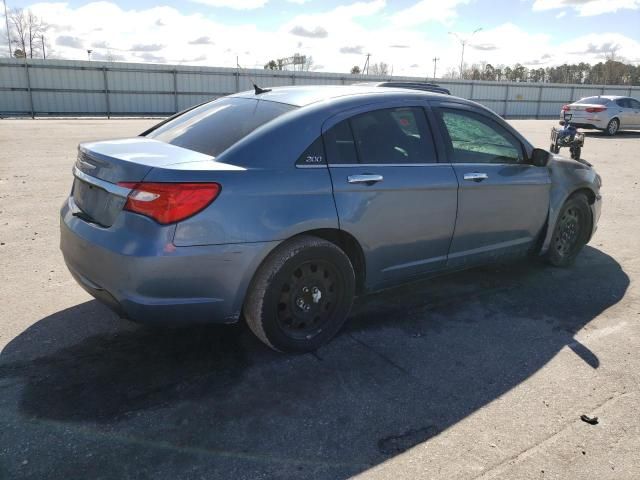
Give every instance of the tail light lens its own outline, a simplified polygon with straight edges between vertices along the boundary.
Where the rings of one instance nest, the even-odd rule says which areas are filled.
[[[596,113],[605,111],[608,108],[606,107],[587,107],[585,110],[586,112],[591,113]]]
[[[132,189],[127,199],[124,209],[133,212],[149,217],[161,224],[168,224],[177,222],[192,216],[201,211],[216,199],[221,190],[221,185],[217,183],[162,183],[140,182],[119,182],[120,186]]]
[[[571,109],[569,105],[563,105],[562,107],[562,111],[570,111]]]

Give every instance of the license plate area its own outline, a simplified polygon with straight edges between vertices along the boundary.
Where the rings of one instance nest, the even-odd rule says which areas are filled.
[[[72,196],[77,207],[89,218],[99,225],[107,227],[113,225],[117,216],[124,206],[126,199],[122,197],[112,194],[101,188],[83,181],[75,177]]]

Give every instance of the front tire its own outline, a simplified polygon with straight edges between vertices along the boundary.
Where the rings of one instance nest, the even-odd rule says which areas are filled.
[[[573,264],[577,256],[587,242],[589,237],[592,225],[591,212],[587,198],[584,194],[577,194],[570,197],[563,206],[558,216],[549,248],[546,254],[546,258],[548,262],[555,266],[562,267],[567,267]]]
[[[607,126],[605,132],[608,136],[614,136],[618,132],[619,126],[619,121],[615,118],[611,120],[610,121]]]
[[[243,309],[244,317],[249,327],[256,336],[272,349],[283,352],[300,353],[314,351],[333,337],[340,329],[346,320],[352,305],[355,292],[355,273],[348,256],[334,244],[319,238],[305,235],[294,238],[277,247],[265,260],[254,276]]]

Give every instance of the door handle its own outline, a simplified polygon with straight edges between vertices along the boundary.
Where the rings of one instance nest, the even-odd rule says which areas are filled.
[[[348,183],[353,184],[360,184],[362,183],[370,185],[383,181],[383,176],[375,174],[362,174],[360,175],[351,175],[347,177]]]
[[[474,172],[472,173],[465,173],[463,177],[465,181],[469,181],[480,182],[486,179],[488,179],[488,175],[485,173]]]

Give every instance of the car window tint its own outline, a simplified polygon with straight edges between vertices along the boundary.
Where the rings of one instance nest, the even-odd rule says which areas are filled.
[[[523,163],[523,151],[520,142],[499,125],[483,116],[460,110],[442,109],[438,111],[451,141],[450,148],[452,155],[452,162],[457,163]]]
[[[349,119],[352,129],[360,162],[368,164],[396,164],[419,163],[432,163],[436,161],[435,151],[432,138],[427,126],[426,117],[423,109],[414,107],[398,108],[377,110],[358,115]]]
[[[297,108],[291,105],[256,99],[238,98],[230,98],[226,97],[194,108],[160,126],[149,133],[146,137],[209,155],[217,156],[256,129],[283,114]]]
[[[604,105],[608,104],[610,100],[606,98],[598,97],[587,97],[575,102],[577,104],[587,104]]]
[[[337,124],[324,133],[324,141],[328,163],[341,164],[353,164],[358,163],[358,159],[354,140],[348,120],[346,120]]]
[[[617,99],[616,102],[617,105],[623,108],[630,108],[629,100],[624,98],[622,99]]]
[[[630,99],[631,108],[638,109],[640,109],[640,101],[634,99]]]
[[[297,160],[296,165],[300,166],[317,165],[323,165],[326,163],[325,160],[324,148],[323,144],[322,137],[318,137],[303,153]]]

